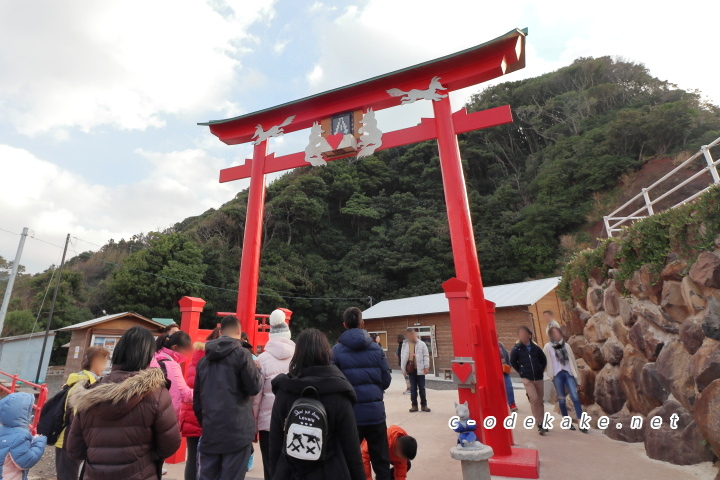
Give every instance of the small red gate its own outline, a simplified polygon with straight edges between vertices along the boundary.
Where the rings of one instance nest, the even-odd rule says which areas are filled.
[[[15,393],[18,390],[19,386],[26,386],[31,388],[34,390],[35,400],[33,407],[34,413],[34,417],[31,423],[30,429],[33,435],[37,433],[36,429],[40,416],[40,412],[46,401],[48,396],[48,390],[46,384],[38,384],[22,379],[17,375],[12,375],[6,372],[0,371],[0,392],[7,394]],[[6,380],[1,377],[6,377],[10,380]]]

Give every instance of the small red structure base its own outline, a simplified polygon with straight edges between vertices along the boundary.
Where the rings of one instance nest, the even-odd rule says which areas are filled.
[[[497,476],[517,478],[539,479],[539,456],[537,450],[512,447],[512,454],[508,456],[494,456],[489,459],[490,472],[492,476]]]

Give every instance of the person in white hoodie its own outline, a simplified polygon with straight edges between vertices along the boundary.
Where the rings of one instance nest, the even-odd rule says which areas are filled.
[[[295,344],[291,339],[291,333],[286,321],[285,313],[279,309],[272,312],[269,319],[270,326],[269,339],[262,352],[257,359],[263,381],[263,386],[260,392],[254,398],[253,410],[255,416],[264,471],[264,478],[270,479],[270,422],[275,396],[272,390],[271,381],[279,374],[288,373],[290,361],[295,351]]]

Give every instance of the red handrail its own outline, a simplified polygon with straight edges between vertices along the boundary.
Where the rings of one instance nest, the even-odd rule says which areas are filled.
[[[2,371],[0,371],[0,375],[7,377],[11,379],[11,384],[9,388],[0,383],[0,391],[1,391],[7,394],[15,393],[19,383],[30,386],[38,391],[35,402],[33,406],[34,413],[34,417],[29,427],[33,435],[37,433],[37,427],[40,417],[40,412],[46,401],[47,401],[48,391],[46,384],[38,384],[19,378],[18,374],[12,375]]]

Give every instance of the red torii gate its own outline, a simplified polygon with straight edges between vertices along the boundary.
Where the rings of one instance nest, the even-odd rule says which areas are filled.
[[[234,118],[201,123],[227,145],[254,142],[253,158],[238,166],[220,171],[220,183],[250,177],[250,182],[238,294],[237,314],[245,331],[252,337],[256,331],[256,305],[264,210],[266,174],[357,155],[361,157],[376,151],[437,138],[456,276],[443,284],[449,302],[454,351],[453,371],[460,384],[458,390],[460,403],[468,400],[472,417],[479,420],[494,416],[498,425],[492,429],[481,428],[481,440],[492,447],[491,474],[524,478],[539,478],[537,450],[513,448],[512,431],[501,428],[508,411],[497,344],[492,302],[485,301],[466,187],[457,138],[457,134],[513,122],[510,107],[504,106],[468,114],[465,109],[452,113],[448,92],[472,86],[525,67],[525,30],[516,29],[491,41],[463,51],[347,86]],[[420,125],[386,133],[381,133],[373,116],[375,111],[416,101],[431,99],[435,118],[421,120]],[[310,128],[310,142],[305,151],[277,157],[269,151],[268,138]]]

